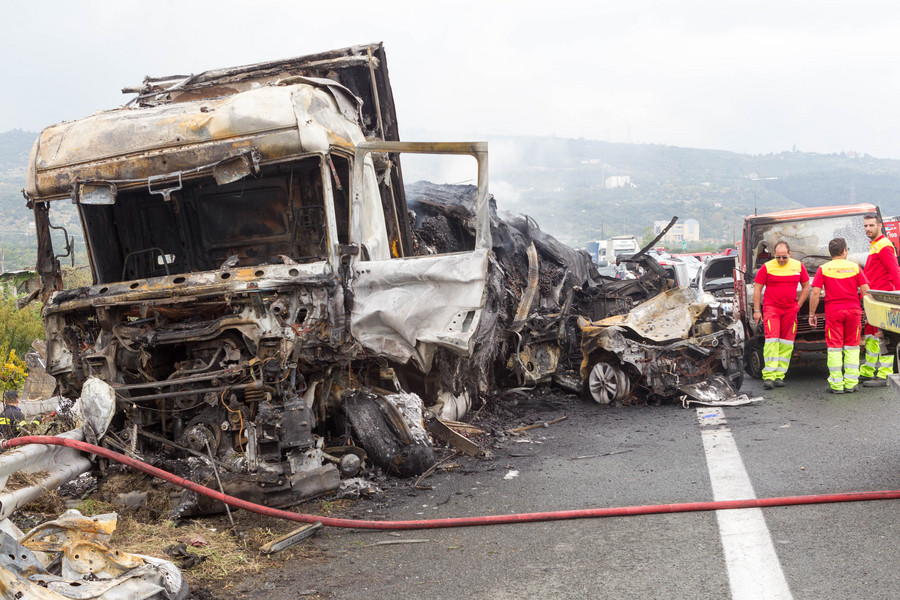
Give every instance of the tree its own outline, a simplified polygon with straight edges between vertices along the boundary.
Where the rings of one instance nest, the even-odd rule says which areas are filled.
[[[40,315],[40,306],[33,303],[19,310],[16,306],[16,298],[5,298],[0,303],[0,348],[6,347],[10,351],[14,351],[20,357],[25,355],[29,350],[34,339],[44,339],[44,331]],[[1,361],[6,356],[0,356]]]

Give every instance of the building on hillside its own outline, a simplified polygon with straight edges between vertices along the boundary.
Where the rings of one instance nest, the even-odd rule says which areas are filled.
[[[604,189],[612,189],[626,187],[637,187],[631,181],[631,177],[626,175],[624,176],[610,176],[605,178],[604,183]]]
[[[0,273],[0,298],[5,297],[16,297],[31,293],[40,288],[40,280],[36,272],[32,270],[19,270]]]
[[[687,219],[683,221],[676,223],[666,234],[662,239],[663,243],[678,244],[685,242],[696,242],[700,240],[700,233],[699,222],[694,219]],[[654,221],[654,235],[658,235],[668,224],[668,221]]]

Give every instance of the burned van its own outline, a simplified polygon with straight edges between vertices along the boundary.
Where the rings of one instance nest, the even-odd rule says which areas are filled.
[[[484,143],[399,143],[383,48],[377,43],[293,59],[174,77],[146,79],[126,106],[45,128],[32,148],[26,194],[36,221],[47,346],[47,369],[65,396],[77,397],[88,378],[100,379],[114,389],[116,413],[103,443],[138,455],[205,456],[221,472],[227,492],[261,498],[268,504],[287,504],[336,486],[340,469],[352,474],[355,460],[340,460],[350,453],[401,474],[420,472],[433,461],[413,391],[421,393],[436,353],[470,357],[483,309],[490,240],[486,194],[487,154]],[[400,153],[468,156],[477,172],[476,217],[469,247],[450,254],[413,255],[400,163]],[[62,290],[58,253],[51,242],[55,206],[66,201],[76,205],[87,249],[94,285]]]

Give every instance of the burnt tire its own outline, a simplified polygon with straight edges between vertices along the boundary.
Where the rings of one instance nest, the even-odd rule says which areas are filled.
[[[745,374],[740,361],[736,361],[737,364],[731,369],[730,369],[727,377],[730,383],[735,390],[735,391],[739,392],[743,383]]]
[[[764,366],[763,347],[763,339],[759,336],[748,339],[745,348],[745,368],[746,372],[751,378],[758,379],[762,379],[762,370]]]
[[[377,395],[354,391],[345,398],[342,406],[358,443],[366,452],[369,458],[377,465],[388,472],[406,477],[420,475],[433,465],[436,461],[433,449],[428,440],[415,440],[409,430],[404,425],[393,405]]]

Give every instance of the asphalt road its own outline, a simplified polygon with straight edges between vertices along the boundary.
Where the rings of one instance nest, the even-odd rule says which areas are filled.
[[[542,523],[396,532],[326,529],[310,542],[326,552],[326,561],[295,563],[216,592],[223,599],[277,600],[309,597],[341,599],[416,599],[611,598],[622,599],[822,598],[900,599],[900,500],[877,501],[559,521]],[[566,416],[566,421],[517,436],[489,438],[494,457],[488,460],[462,459],[457,470],[429,477],[430,492],[413,490],[413,480],[401,480],[377,497],[355,503],[346,516],[398,520],[707,501],[738,493],[760,498],[900,489],[900,392],[878,387],[843,396],[826,395],[824,364],[791,368],[787,387],[764,392],[759,381],[747,380],[742,391],[765,399],[757,405],[722,409],[716,414],[678,405],[602,407],[548,388],[509,404],[509,427]]]

